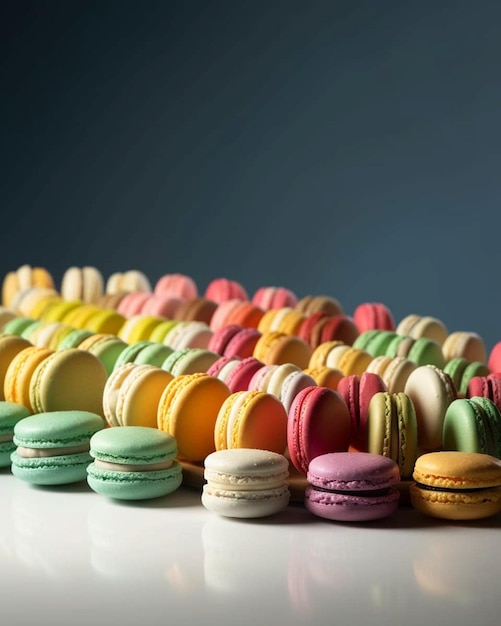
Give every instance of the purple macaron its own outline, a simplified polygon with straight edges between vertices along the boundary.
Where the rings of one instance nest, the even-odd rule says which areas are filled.
[[[348,522],[361,522],[387,517],[398,508],[399,492],[395,487],[400,478],[398,465],[392,459],[376,454],[361,452],[337,452],[320,455],[310,461],[307,476],[308,485],[305,491],[305,505],[308,510],[317,516],[332,520]]]

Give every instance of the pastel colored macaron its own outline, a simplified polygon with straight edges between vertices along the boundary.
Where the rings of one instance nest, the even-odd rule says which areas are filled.
[[[66,410],[76,410],[87,411],[103,415],[102,402],[103,392],[107,377],[106,369],[100,360],[94,355],[89,352],[78,349],[57,350],[43,360],[34,370],[30,380],[29,391],[29,397],[31,405],[36,413]]]
[[[331,389],[323,387],[311,386],[300,391],[293,400],[288,413],[287,430],[287,446],[291,461],[299,472],[306,475],[310,461],[317,456],[331,452],[347,451],[350,438],[350,417],[347,405],[339,393]]]
[[[178,456],[182,459],[193,462],[202,462],[205,457],[216,449],[214,439],[214,430],[219,411],[223,403],[231,393],[228,387],[221,380],[204,373],[197,373],[177,376],[166,386],[158,403],[157,424],[159,429],[169,433],[176,439],[178,446]]]
[[[466,397],[471,398],[475,396],[485,397],[491,400],[501,412],[501,379],[498,375],[490,373],[484,376],[475,376],[471,378],[467,386]]]
[[[260,331],[255,328],[247,328],[238,324],[231,324],[220,328],[217,331],[213,332],[208,344],[207,348],[223,356],[246,358],[253,355],[254,349],[257,342],[261,335]]]
[[[395,324],[393,316],[388,306],[383,303],[377,302],[363,302],[356,307],[353,314],[353,320],[360,333],[370,330],[395,330]]]
[[[113,294],[121,292],[131,292],[142,291],[151,292],[152,290],[151,283],[142,270],[132,269],[124,272],[113,272],[107,279],[105,287],[105,293],[109,294]]]
[[[139,426],[126,426],[118,428],[108,428],[95,433],[90,440],[90,454],[94,461],[87,466],[87,482],[95,492],[113,499],[124,500],[141,500],[162,497],[175,491],[182,483],[182,467],[176,459],[177,451],[177,443],[173,437],[158,429]]]
[[[501,461],[487,454],[470,452],[452,451],[440,451],[421,455],[416,462],[413,476],[415,483],[410,486],[411,505],[423,514],[448,520],[472,520],[485,518],[501,513]]]
[[[89,440],[94,433],[104,428],[105,423],[101,416],[92,412],[75,410],[38,413],[20,420],[14,427],[14,443],[17,449],[11,454],[12,473],[26,482],[39,485],[54,485],[71,483],[85,480],[87,467],[92,460],[89,453]]]
[[[3,334],[4,335],[0,335],[0,400],[5,400],[4,389],[5,376],[8,368],[13,358],[22,350],[33,345],[27,340],[19,336]]]
[[[186,374],[191,374],[200,372],[205,373],[220,356],[214,353],[209,350],[201,348],[185,348],[183,349],[175,350],[166,358],[161,367],[175,376]]]
[[[368,365],[366,369],[367,372],[379,375],[382,379],[390,393],[394,393],[403,392],[408,378],[413,371],[418,367],[416,363],[404,357],[397,357],[381,356],[373,359]]]
[[[275,364],[292,363],[298,365],[302,370],[308,366],[312,352],[311,347],[303,340],[298,337],[289,335],[275,331],[261,335],[254,348],[253,356],[265,364]]]
[[[120,355],[128,346],[128,344],[116,336],[111,334],[99,333],[95,333],[83,340],[78,346],[79,349],[87,351],[96,356],[103,364],[106,370],[108,376],[113,370]]]
[[[60,290],[63,299],[68,300],[82,300],[83,302],[96,304],[104,291],[104,280],[100,271],[96,268],[92,266],[84,266],[82,267],[72,266],[65,271],[62,278]]]
[[[127,343],[134,343],[143,340],[151,340],[151,336],[157,326],[163,322],[162,318],[146,315],[140,313],[132,316],[126,320],[117,333],[118,337]]]
[[[113,426],[131,426],[156,427],[158,406],[161,396],[168,384],[172,381],[173,377],[170,373],[156,366],[128,363],[114,370],[106,381],[102,395],[102,405],[105,418],[108,423]]]
[[[274,396],[265,392],[255,391],[239,391],[232,394],[225,399],[219,410],[214,427],[214,434],[215,450],[222,450],[236,448],[252,448],[265,449],[281,454],[285,452],[287,441],[287,414],[281,402]]]
[[[487,352],[485,344],[482,338],[478,333],[467,331],[456,331],[449,334],[442,345],[443,354],[446,362],[454,358],[461,357],[471,362],[476,361],[487,363]]]
[[[263,286],[258,288],[252,297],[252,303],[265,311],[284,307],[295,307],[298,301],[296,294],[288,288],[281,286]]]
[[[94,332],[87,329],[77,329],[73,329],[62,337],[56,348],[58,350],[63,350],[71,348],[78,348],[82,341],[95,334]]]
[[[180,273],[169,273],[161,276],[157,281],[154,287],[154,293],[165,293],[172,297],[176,297],[184,300],[194,299],[198,297],[198,288],[193,278],[187,275]]]
[[[417,367],[407,378],[404,391],[412,400],[415,410],[418,426],[418,446],[423,451],[430,451],[440,449],[442,445],[443,427],[445,415],[451,403],[457,399],[457,392],[451,377],[441,369],[431,365]]]
[[[402,392],[395,393],[385,392],[375,393],[369,403],[367,424],[368,438],[368,452],[386,457],[393,460],[397,465],[400,475],[404,479],[408,479],[411,475],[418,453],[418,425],[414,406],[409,396]]]
[[[9,467],[11,463],[11,455],[15,450],[16,446],[13,441],[14,427],[18,422],[31,414],[28,408],[19,403],[7,401],[0,401],[0,468]]]
[[[451,403],[446,412],[443,423],[443,450],[483,453],[501,458],[501,413],[492,400],[484,397],[476,396],[469,399],[460,398]]]
[[[17,294],[32,287],[38,287],[50,289],[54,289],[54,281],[50,272],[45,267],[33,267],[27,264],[24,264],[16,269],[8,272],[4,277],[2,285],[2,305],[10,307]]]
[[[330,387],[331,389],[336,390],[340,381],[344,376],[341,370],[323,365],[313,367],[309,367],[304,370],[304,373],[312,377],[317,385],[320,386]]]
[[[409,336],[415,339],[426,337],[433,340],[442,346],[448,335],[447,328],[441,320],[431,316],[424,316],[416,314],[409,314],[402,319],[398,324],[396,328],[397,335]]]
[[[467,392],[469,383],[473,377],[483,377],[489,375],[489,368],[483,361],[469,361],[463,357],[455,357],[447,362],[443,369],[452,379],[456,388],[459,397],[464,397]]]
[[[172,319],[175,315],[180,305],[184,301],[180,298],[171,296],[167,293],[151,293],[142,306],[140,312],[145,315],[160,317],[168,319]]]
[[[240,282],[231,279],[225,278],[216,278],[211,280],[207,286],[204,294],[206,298],[218,303],[227,300],[232,299],[249,300],[248,295],[246,290]]]
[[[222,516],[238,518],[259,518],[275,514],[286,508],[290,499],[290,492],[288,486],[288,461],[283,455],[266,450],[242,448],[215,451],[204,459],[204,475],[206,482],[203,487],[201,499],[203,506],[210,511]]]
[[[103,308],[98,311],[96,311],[87,319],[85,326],[88,329],[97,333],[118,335],[121,329],[126,322],[126,318],[115,310],[108,308]]]
[[[337,386],[337,390],[345,402],[348,408],[350,416],[350,449],[360,451],[368,451],[368,437],[367,426],[369,405],[372,398],[376,393],[388,391],[387,386],[379,375],[367,372],[365,372],[360,376],[356,375],[346,376],[341,379]]]
[[[4,394],[5,400],[22,405],[28,409],[29,413],[33,413],[34,409],[30,401],[29,390],[32,376],[37,366],[46,358],[55,352],[48,348],[44,348],[33,346],[29,346],[16,354],[10,363],[5,374],[4,387]]]
[[[252,355],[244,359],[239,359],[236,363],[234,360],[234,364],[228,372],[223,374],[220,371],[219,378],[223,379],[226,384],[232,393],[239,391],[249,390],[248,389],[250,382],[254,374],[262,368],[264,364]]]
[[[183,301],[176,310],[174,317],[174,319],[189,321],[198,321],[203,322],[209,325],[213,315],[218,306],[216,302],[203,297],[199,297],[194,299],[188,299]]]
[[[5,329],[6,324],[19,317],[19,312],[14,309],[10,307],[7,307],[0,305],[0,332],[5,333],[9,333]]]
[[[339,300],[335,297],[324,295],[307,295],[296,302],[295,309],[305,315],[309,315],[318,311],[322,311],[330,315],[335,315],[344,313],[343,308]]]
[[[363,522],[384,518],[392,514],[397,510],[400,496],[396,486],[400,479],[398,467],[394,461],[377,454],[365,453],[338,452],[317,456],[310,462],[307,474],[308,485],[305,491],[305,507],[314,515],[334,521],[347,522]]]
[[[186,348],[199,348],[210,349],[209,346],[213,333],[208,324],[203,321],[191,320],[193,321],[181,321],[170,329],[165,335],[162,342],[174,350],[178,350]]]

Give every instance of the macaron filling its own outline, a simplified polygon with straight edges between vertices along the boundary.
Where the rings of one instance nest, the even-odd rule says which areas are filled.
[[[17,455],[22,458],[41,458],[77,454],[83,453],[89,451],[89,443],[80,445],[64,447],[44,448],[35,448],[20,446],[16,448]]]
[[[96,458],[94,460],[94,467],[104,470],[124,472],[136,472],[159,471],[171,468],[174,461],[171,459],[161,462],[148,464],[125,464],[106,461]]]

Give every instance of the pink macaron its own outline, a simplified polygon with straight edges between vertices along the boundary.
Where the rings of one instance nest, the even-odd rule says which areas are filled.
[[[364,453],[339,452],[318,456],[310,462],[307,474],[308,485],[305,491],[305,507],[316,516],[331,520],[345,522],[363,522],[384,518],[397,511],[399,500],[399,492],[396,486],[400,479],[398,464],[391,459],[378,454]]]
[[[142,291],[128,292],[120,301],[117,306],[117,312],[127,318],[130,318],[141,313],[143,306],[150,296],[150,292]]]
[[[244,287],[237,281],[226,278],[216,278],[209,283],[205,291],[205,297],[219,303],[230,299],[249,300],[248,295]]]
[[[375,393],[388,391],[387,386],[379,375],[373,373],[365,372],[360,375],[354,375],[344,376],[339,382],[337,386],[337,390],[343,398],[347,405],[349,410],[351,423],[350,448],[354,451],[367,451],[368,447],[368,432],[367,428],[368,412],[370,401]]]
[[[497,407],[501,412],[501,378],[497,375],[492,373],[485,376],[475,376],[471,378],[468,384],[466,394],[466,398],[471,398],[477,396],[484,397],[490,399]]]
[[[247,391],[251,380],[254,374],[263,367],[264,363],[251,356],[241,360],[240,362],[234,366],[224,381],[232,393],[239,391]]]
[[[210,349],[219,354],[226,356],[245,358],[253,355],[255,346],[262,333],[255,328],[247,328],[239,324],[230,324],[214,330],[210,343]]]
[[[143,314],[166,318],[167,319],[174,319],[176,312],[183,301],[181,298],[172,296],[167,293],[151,293],[142,305],[141,312]]]
[[[296,469],[303,475],[307,474],[309,463],[317,456],[331,452],[348,451],[350,436],[350,417],[347,405],[338,392],[326,387],[309,386],[298,392],[292,402],[288,412],[287,435],[287,444],[291,461]]]
[[[165,293],[170,296],[188,300],[198,298],[198,289],[194,280],[189,276],[179,273],[171,273],[161,276],[156,283],[153,291],[156,293]]]
[[[491,373],[497,373],[501,372],[501,341],[494,344],[489,353],[487,364],[489,369]]]
[[[362,333],[368,330],[387,330],[391,331],[395,330],[395,324],[393,316],[390,310],[385,304],[378,302],[364,302],[357,306],[353,314],[354,322],[358,328],[359,332]]]
[[[252,303],[265,311],[272,309],[277,309],[287,307],[295,307],[298,300],[296,295],[290,290],[284,287],[278,287],[262,286],[254,294],[252,298]]]

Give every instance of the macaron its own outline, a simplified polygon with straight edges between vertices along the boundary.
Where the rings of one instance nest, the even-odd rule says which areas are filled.
[[[241,283],[235,280],[226,278],[215,278],[209,282],[205,290],[204,296],[208,299],[218,303],[232,299],[248,300],[249,298],[246,290]]]
[[[203,297],[199,297],[192,299],[187,299],[182,302],[176,310],[173,319],[191,321],[198,321],[203,322],[209,325],[213,315],[218,306],[216,302]]]
[[[75,410],[45,412],[29,416],[21,420],[15,425],[13,439],[16,449],[11,455],[12,473],[19,478],[27,482],[38,485],[55,485],[71,483],[86,480],[86,468],[92,460],[89,453],[89,442],[92,435],[106,426],[102,416],[91,412]]]
[[[261,336],[258,340],[254,349],[253,356],[265,364],[274,364],[293,363],[297,365],[302,369],[308,367],[312,351],[311,347],[303,340],[296,336],[292,336],[276,331],[272,331]]]
[[[16,446],[13,441],[14,427],[18,422],[31,414],[28,408],[15,402],[5,401],[0,401],[0,468],[11,466],[11,454],[15,451]]]
[[[248,389],[250,382],[254,374],[262,368],[264,364],[256,358],[252,356],[247,357],[247,358],[239,360],[224,377],[222,375],[218,376],[224,381],[232,393],[239,391],[249,390]]]
[[[100,271],[96,268],[92,266],[87,266],[81,267],[71,266],[65,271],[62,278],[60,290],[62,296],[64,300],[80,300],[86,303],[90,303],[97,304],[104,291],[104,280]]]
[[[308,485],[305,491],[305,507],[316,516],[335,521],[346,522],[362,522],[375,520],[387,517],[397,511],[399,500],[399,492],[395,487],[400,479],[398,467],[394,461],[377,454],[365,453],[338,452],[317,456],[310,462],[307,474]]]
[[[404,357],[394,356],[396,357],[381,356],[373,359],[368,365],[366,369],[367,372],[379,375],[382,379],[390,393],[394,393],[403,392],[408,378],[413,371],[418,367],[416,363]]]
[[[29,346],[16,354],[10,363],[5,374],[4,387],[4,394],[5,400],[22,405],[28,409],[29,413],[33,413],[34,409],[30,401],[29,391],[31,379],[36,368],[44,359],[54,353],[54,350],[33,346]]]
[[[150,293],[148,299],[143,304],[141,308],[141,313],[145,315],[155,316],[169,319],[173,318],[180,305],[184,301],[180,298],[171,296],[167,293]]]
[[[239,518],[258,518],[273,515],[286,508],[290,499],[290,492],[288,486],[288,461],[283,455],[266,450],[242,448],[215,451],[204,459],[204,475],[206,482],[203,487],[201,499],[203,506],[210,511],[221,516]]]
[[[455,357],[446,363],[443,369],[452,379],[456,388],[459,397],[465,397],[468,389],[468,386],[472,378],[480,376],[487,376],[489,373],[489,368],[483,361],[470,361],[463,357]]]
[[[151,283],[142,270],[132,269],[124,272],[114,272],[107,279],[105,287],[105,293],[110,294],[114,294],[120,292],[133,292],[140,291],[151,292],[152,290]]]
[[[343,307],[338,299],[334,297],[325,295],[307,295],[296,302],[295,309],[305,315],[309,315],[318,311],[323,311],[330,315],[335,315],[344,313]]]
[[[313,377],[307,374],[303,370],[295,371],[290,373],[284,378],[278,391],[278,396],[277,396],[283,405],[288,414],[293,401],[300,391],[308,387],[317,386],[316,382]]]
[[[107,372],[102,362],[94,355],[84,350],[70,349],[56,351],[43,360],[34,370],[30,380],[29,391],[29,397],[31,405],[36,413],[66,410],[76,410],[87,411],[103,415],[102,402],[103,392],[107,377]]]
[[[201,348],[183,348],[185,349],[174,350],[162,363],[161,367],[175,376],[186,374],[191,374],[200,372],[205,373],[210,367],[220,356],[209,350]]]
[[[356,307],[353,314],[353,320],[360,333],[370,330],[387,330],[391,331],[395,330],[395,322],[392,313],[388,306],[383,303],[377,302],[363,302]]]
[[[106,370],[108,376],[113,370],[118,359],[121,354],[128,346],[128,344],[116,336],[111,334],[99,333],[95,333],[85,339],[79,344],[78,348],[89,352],[97,357],[103,364]]]
[[[368,437],[367,426],[369,405],[372,398],[376,393],[388,391],[387,386],[379,375],[367,372],[365,372],[360,376],[356,375],[346,376],[341,379],[337,386],[337,390],[347,405],[350,416],[350,448],[354,450],[367,452],[368,448]]]
[[[161,397],[164,390],[174,377],[162,368],[150,365],[126,364],[113,371],[106,381],[102,396],[102,405],[105,418],[110,425],[129,426],[156,427],[158,406]]]
[[[489,398],[476,396],[469,399],[459,398],[451,403],[446,411],[443,423],[443,449],[451,451],[476,452],[491,455],[501,459],[501,415],[499,410]]]
[[[214,430],[219,411],[223,403],[231,393],[227,385],[217,378],[200,372],[193,374],[187,374],[174,377],[164,390],[158,404],[157,425],[159,429],[169,433],[176,439],[178,446],[178,456],[182,459],[192,462],[202,462],[208,454],[215,451]]]
[[[408,377],[403,391],[410,397],[414,406],[418,427],[418,445],[421,451],[428,451],[437,450],[442,447],[443,427],[446,412],[451,403],[457,399],[457,392],[451,377],[441,369],[431,365],[424,365],[416,368]]]
[[[332,452],[347,451],[350,439],[350,417],[347,405],[339,393],[329,388],[314,386],[310,386],[299,392],[294,399],[288,412],[287,431],[287,446],[291,461],[296,469],[305,476],[310,462],[317,456]]]
[[[485,397],[493,401],[497,408],[501,411],[501,378],[497,375],[492,373],[482,376],[475,376],[469,380],[466,392],[466,397],[471,398],[475,396]]]
[[[331,389],[336,390],[340,381],[344,376],[340,370],[323,365],[313,367],[309,367],[304,370],[304,373],[312,377],[317,385],[320,386],[330,387]]]
[[[216,451],[234,448],[255,448],[268,450],[281,454],[285,453],[287,442],[287,414],[281,402],[274,396],[265,392],[257,391],[241,391],[230,394],[224,401],[219,409],[214,428],[214,442]]]
[[[200,348],[207,349],[213,334],[213,332],[205,321],[182,321],[173,327],[164,337],[163,342],[174,350],[178,350],[186,348]]]
[[[94,332],[87,329],[77,329],[73,329],[67,334],[62,338],[56,349],[59,350],[63,350],[71,348],[78,348],[80,344],[84,340],[89,337],[95,334]]]
[[[174,438],[167,433],[154,428],[138,426],[124,426],[119,428],[108,428],[95,433],[90,440],[90,454],[94,461],[87,466],[87,482],[95,492],[113,499],[124,500],[141,500],[162,497],[175,491],[182,483],[182,467],[176,459],[177,451],[177,444]]]
[[[412,506],[424,515],[450,520],[475,520],[497,515],[501,510],[501,461],[487,454],[471,452],[451,451],[439,451],[422,455],[417,459],[413,474],[414,483],[410,488],[410,497]]]
[[[476,361],[487,363],[487,352],[484,341],[480,335],[474,332],[466,331],[456,331],[449,334],[442,345],[442,350],[446,363],[454,358],[461,357],[471,362]]]
[[[418,452],[418,428],[416,415],[413,403],[408,395],[402,392],[395,393],[385,392],[375,393],[369,403],[367,424],[368,438],[368,452],[386,457],[393,460],[397,465],[400,475],[404,479],[410,478]]]
[[[172,297],[176,297],[185,300],[193,299],[198,297],[198,289],[196,283],[192,277],[181,273],[170,273],[161,276],[157,281],[154,287],[154,294],[165,293]]]
[[[252,297],[252,302],[265,311],[278,308],[287,307],[295,307],[298,301],[296,294],[288,288],[281,286],[263,286],[258,288]]]
[[[433,340],[442,346],[448,335],[447,329],[441,320],[431,316],[424,316],[416,314],[410,314],[403,318],[398,324],[396,328],[397,335],[409,336],[415,339],[426,337]]]
[[[19,336],[3,334],[4,335],[0,335],[0,401],[5,400],[4,389],[5,376],[8,368],[13,358],[22,350],[33,345],[27,340]]]

